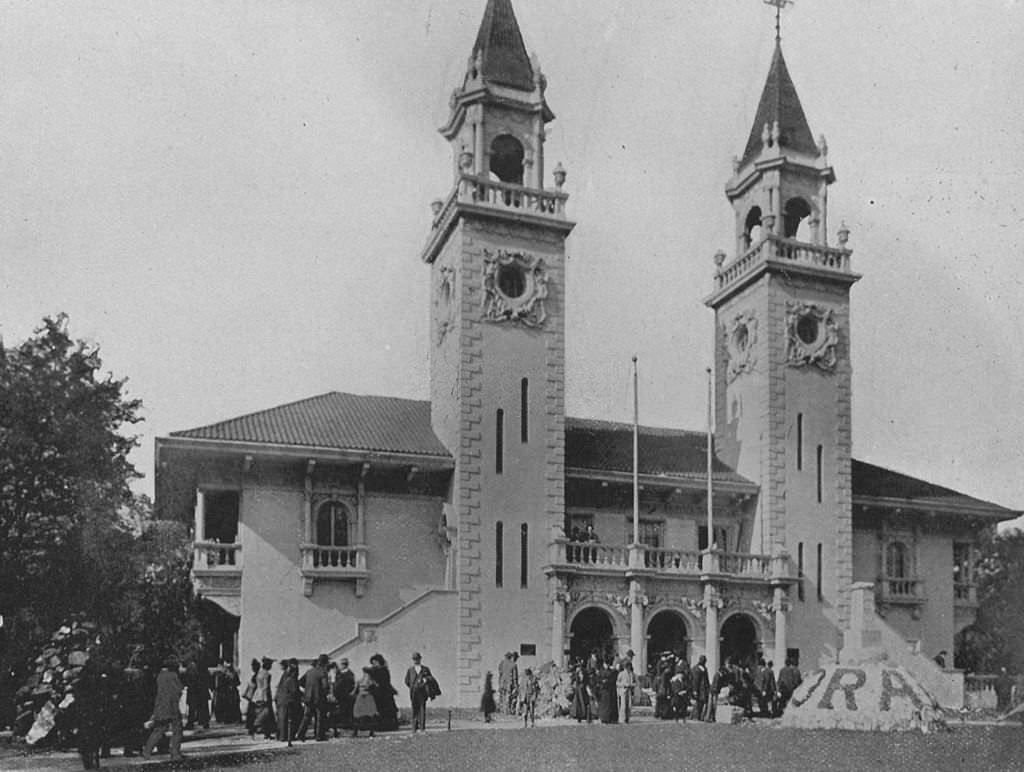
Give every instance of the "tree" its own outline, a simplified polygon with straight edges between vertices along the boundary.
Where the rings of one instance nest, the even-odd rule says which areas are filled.
[[[117,514],[132,504],[131,481],[140,476],[127,458],[138,439],[122,432],[139,421],[140,401],[126,396],[125,381],[103,373],[98,347],[70,337],[66,315],[45,319],[34,335],[13,349],[0,349],[0,611],[10,623],[8,647],[11,652],[25,651],[30,641],[48,635],[66,614],[98,599],[95,574],[85,568],[87,538],[118,539]]]
[[[992,534],[984,544],[976,569],[979,605],[976,621],[957,635],[958,666],[974,672],[995,673],[1003,666],[1016,673],[1024,672],[1024,608],[1020,600],[1024,595],[1024,531],[1015,530],[1000,534]]]

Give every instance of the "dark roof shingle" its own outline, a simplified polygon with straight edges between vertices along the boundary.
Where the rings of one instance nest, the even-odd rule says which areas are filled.
[[[743,155],[742,164],[760,154],[763,142],[762,135],[765,126],[778,122],[780,135],[779,143],[782,147],[817,156],[818,150],[784,59],[780,45],[776,45],[769,73],[759,103],[752,128]]]
[[[429,455],[448,457],[449,453],[431,429],[430,402],[388,397],[331,392],[191,430],[173,432],[171,436],[184,438],[261,443]]]
[[[473,50],[473,57],[480,53],[482,61],[481,73],[484,80],[526,91],[534,90],[534,73],[511,2],[507,0],[488,0],[484,15]]]

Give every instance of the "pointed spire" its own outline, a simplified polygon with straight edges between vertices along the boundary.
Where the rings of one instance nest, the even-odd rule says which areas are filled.
[[[818,149],[815,143],[794,85],[787,68],[780,45],[777,41],[771,66],[741,162],[742,165],[760,154],[766,132],[771,139],[777,134],[779,146],[814,156],[818,156]]]
[[[510,0],[488,0],[484,15],[472,53],[472,59],[480,62],[479,67],[483,80],[526,91],[533,91],[535,86],[533,69]]]

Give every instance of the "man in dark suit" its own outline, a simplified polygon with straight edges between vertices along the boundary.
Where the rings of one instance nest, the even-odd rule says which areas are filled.
[[[316,664],[305,673],[300,680],[300,685],[303,689],[304,715],[296,733],[298,741],[304,741],[310,721],[315,723],[315,737],[317,741],[323,741],[327,739],[326,734],[327,727],[326,714],[328,687],[327,672],[328,658],[326,654],[320,654]]]
[[[345,730],[351,730],[353,725],[353,693],[355,689],[355,676],[353,671],[349,669],[349,662],[348,658],[341,658],[332,689],[336,700],[338,713],[338,728]]]
[[[426,717],[426,706],[428,699],[433,696],[431,690],[433,677],[428,667],[422,664],[420,652],[413,652],[412,657],[413,665],[408,669],[405,678],[405,684],[409,688],[413,715],[413,733],[420,730],[425,731]]]
[[[696,720],[709,720],[706,715],[710,691],[710,683],[706,663],[706,656],[701,655],[696,666],[692,669],[692,685],[694,696],[694,708],[693,715]]]

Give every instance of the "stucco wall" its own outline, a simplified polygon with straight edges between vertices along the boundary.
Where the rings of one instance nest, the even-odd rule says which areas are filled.
[[[239,652],[242,663],[261,656],[309,658],[332,649],[355,634],[357,621],[379,619],[430,587],[443,585],[445,561],[436,533],[442,502],[429,498],[368,494],[366,498],[366,542],[370,575],[363,598],[356,597],[354,581],[316,581],[311,598],[304,596],[300,565],[300,545],[303,539],[303,494],[299,489],[265,485],[257,481],[244,487],[242,498],[240,531],[243,559]]]

